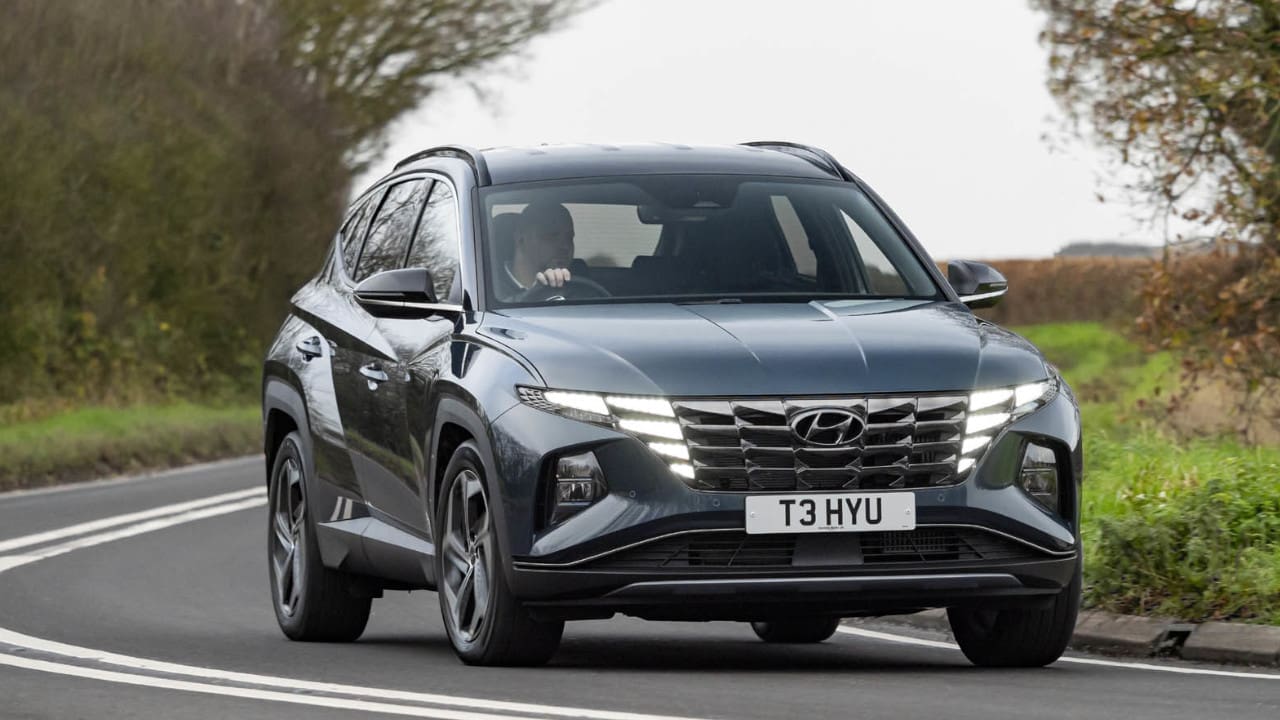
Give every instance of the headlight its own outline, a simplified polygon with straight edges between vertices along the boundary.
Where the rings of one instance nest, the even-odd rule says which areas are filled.
[[[1056,455],[1052,449],[1030,441],[1024,449],[1019,476],[1019,484],[1028,494],[1042,505],[1055,513],[1059,513],[1059,481]]]
[[[604,496],[607,492],[602,472],[594,453],[587,452],[558,458],[548,501],[548,525],[554,525],[589,507]]]
[[[673,472],[684,477],[693,477],[694,470],[689,461],[689,453],[670,401],[662,397],[618,396],[571,391],[549,390],[519,386],[516,390],[521,401],[533,407],[575,419],[626,431],[645,441],[650,449],[667,460],[670,468]]]
[[[957,465],[957,473],[963,474],[973,467],[997,433],[1016,419],[1037,410],[1054,397],[1058,390],[1057,378],[1050,378],[1046,380],[1016,386],[975,391],[970,395],[960,458]]]

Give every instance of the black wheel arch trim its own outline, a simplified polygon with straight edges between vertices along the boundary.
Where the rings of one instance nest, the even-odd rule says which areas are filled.
[[[440,464],[440,448],[443,426],[450,424],[460,427],[468,433],[476,445],[484,473],[483,481],[490,498],[489,509],[494,515],[493,521],[498,537],[500,553],[505,556],[499,558],[502,571],[512,580],[513,566],[506,558],[507,548],[511,547],[506,516],[505,498],[494,457],[494,444],[488,429],[490,424],[481,418],[473,403],[468,402],[458,395],[448,393],[440,397],[432,430],[431,451],[427,466],[429,512],[435,518],[441,488],[445,478],[437,477],[436,469]]]
[[[274,456],[275,448],[267,447],[271,436],[268,431],[270,415],[274,411],[281,412],[293,421],[303,445],[302,449],[305,476],[308,483],[314,482],[315,475],[313,445],[306,402],[298,388],[299,384],[297,379],[287,367],[280,366],[284,372],[280,374],[271,374],[265,378],[263,386],[263,444],[265,456],[271,460]],[[271,463],[267,462],[266,481],[270,482]],[[273,363],[268,366],[268,372],[275,368],[270,367],[279,363]]]

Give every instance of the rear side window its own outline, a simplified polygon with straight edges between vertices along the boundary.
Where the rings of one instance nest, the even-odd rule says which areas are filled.
[[[373,220],[353,278],[357,283],[378,272],[400,268],[430,183],[420,178],[392,185]]]
[[[459,264],[458,213],[452,189],[445,182],[436,182],[424,210],[408,256],[406,267],[425,267],[431,272],[436,296],[439,301],[444,302],[450,298]]]

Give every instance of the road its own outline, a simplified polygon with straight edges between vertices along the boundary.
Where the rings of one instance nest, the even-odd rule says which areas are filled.
[[[365,637],[351,645],[291,643],[275,627],[268,594],[261,459],[198,466],[162,476],[0,496],[0,718],[331,718],[407,716],[466,720],[573,717],[601,720],[644,720],[648,716],[737,719],[854,717],[1005,718],[1233,718],[1280,718],[1280,672],[1153,660],[1154,667],[1080,655],[1040,670],[985,670],[972,667],[945,637],[883,624],[847,626],[827,643],[805,647],[765,646],[744,625],[733,623],[651,623],[625,618],[568,624],[561,650],[549,667],[532,669],[473,669],[458,663],[448,645],[433,593],[391,593],[377,602]]]

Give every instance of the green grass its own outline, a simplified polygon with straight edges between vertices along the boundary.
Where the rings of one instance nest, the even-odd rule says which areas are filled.
[[[1245,447],[1232,437],[1177,438],[1162,425],[1162,397],[1176,386],[1176,362],[1168,353],[1147,355],[1120,334],[1095,323],[1043,324],[1017,329],[1046,353],[1080,397],[1084,431],[1085,467],[1081,529],[1086,543],[1086,600],[1090,605],[1122,612],[1163,615],[1189,620],[1239,619],[1280,624],[1280,447]]]
[[[261,451],[260,409],[250,405],[215,407],[179,403],[155,406],[137,406],[121,408],[93,407],[65,411],[35,420],[8,423],[0,427],[0,489],[32,487],[257,452]]]

